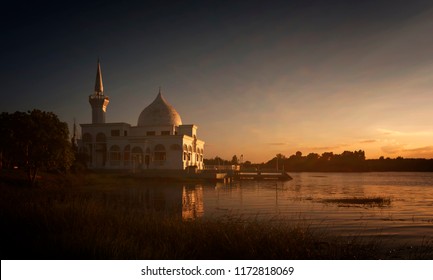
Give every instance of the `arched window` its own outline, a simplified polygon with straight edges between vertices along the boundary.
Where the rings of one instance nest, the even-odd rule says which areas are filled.
[[[138,164],[142,164],[143,162],[143,152],[141,148],[139,147],[134,147],[131,152],[131,157],[134,162]]]
[[[126,145],[124,148],[124,157],[123,155],[124,165],[127,166],[128,166],[130,161],[130,145]]]
[[[188,147],[185,143],[183,146],[183,160],[186,161],[188,160]]]
[[[165,161],[166,159],[166,152],[165,147],[161,144],[159,144],[155,146],[154,151],[154,160],[157,161]]]
[[[116,145],[114,145],[110,147],[109,152],[110,164],[113,165],[119,165],[120,163],[121,158],[120,147]]]
[[[188,161],[192,161],[192,147],[190,144],[188,147]]]

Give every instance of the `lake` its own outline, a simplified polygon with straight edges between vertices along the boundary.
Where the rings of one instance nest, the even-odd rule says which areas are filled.
[[[219,216],[228,213],[233,213],[249,217],[256,217],[262,219],[273,219],[304,220],[313,227],[323,227],[342,235],[384,236],[394,237],[400,241],[420,241],[426,238],[433,238],[433,173],[291,173],[293,180],[286,182],[258,181],[243,181],[232,186],[218,185],[213,188],[207,186],[194,188],[203,194],[203,209],[201,215],[205,216]],[[379,197],[390,198],[389,204],[382,205],[366,204],[328,203],[327,200],[344,198],[363,197]]]
[[[284,182],[278,181],[242,181],[231,184],[216,183],[184,184],[160,184],[149,186],[131,186],[124,188],[122,192],[127,191],[130,202],[139,207],[181,215],[184,220],[197,219],[230,218],[267,220],[275,221],[286,220],[297,222],[304,222],[311,227],[324,229],[342,236],[381,236],[387,239],[410,243],[433,239],[433,173],[390,173],[290,173],[294,180]],[[382,204],[368,203],[349,203],[339,199],[355,198],[366,198],[381,197],[387,202]]]

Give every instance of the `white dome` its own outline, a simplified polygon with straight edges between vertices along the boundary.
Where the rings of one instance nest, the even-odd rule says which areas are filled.
[[[161,126],[172,125],[177,126],[182,125],[182,122],[180,116],[173,106],[167,103],[167,102],[160,93],[159,93],[154,101],[143,110],[140,115],[138,119],[138,126]]]

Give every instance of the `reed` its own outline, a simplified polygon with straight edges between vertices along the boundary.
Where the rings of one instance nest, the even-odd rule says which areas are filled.
[[[340,205],[358,205],[374,207],[382,207],[389,206],[391,203],[391,199],[386,197],[383,197],[377,196],[375,197],[358,197],[340,198],[326,199],[322,199],[321,202],[328,203],[332,203]]]
[[[1,255],[2,259],[369,259],[388,258],[380,240],[375,238],[367,240],[359,237],[340,237],[331,235],[325,230],[313,229],[308,222],[293,223],[281,221],[260,221],[256,219],[247,219],[234,215],[216,219],[182,220],[180,213],[161,213],[139,207],[140,201],[124,202],[131,197],[111,196],[95,187],[83,192],[73,187],[53,188],[21,188],[2,186],[0,198]],[[431,255],[425,255],[428,250],[423,250],[419,255],[409,255],[410,258],[431,258]]]

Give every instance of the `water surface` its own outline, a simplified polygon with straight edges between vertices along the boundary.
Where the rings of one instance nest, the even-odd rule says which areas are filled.
[[[321,227],[342,235],[357,236],[379,235],[409,242],[414,240],[433,239],[433,173],[291,173],[293,180],[287,182],[269,181],[243,181],[230,185],[219,184],[209,185],[183,186],[183,218],[210,218],[231,215],[249,218],[276,220],[302,220],[314,227]],[[382,197],[390,199],[390,203],[385,205],[363,204],[325,203],[326,199],[349,198],[355,197]]]
[[[256,219],[263,220],[304,222],[314,228],[323,228],[338,235],[349,236],[380,236],[393,240],[410,243],[433,240],[433,173],[291,173],[293,180],[285,182],[275,181],[242,181],[228,185],[220,183],[192,184],[163,184],[151,185],[147,184],[124,188],[120,191],[128,193],[125,203],[133,203],[135,207],[173,213],[185,219],[208,219],[233,217],[243,219]],[[327,203],[326,199],[382,197],[389,199],[391,203],[382,205],[364,204]]]

